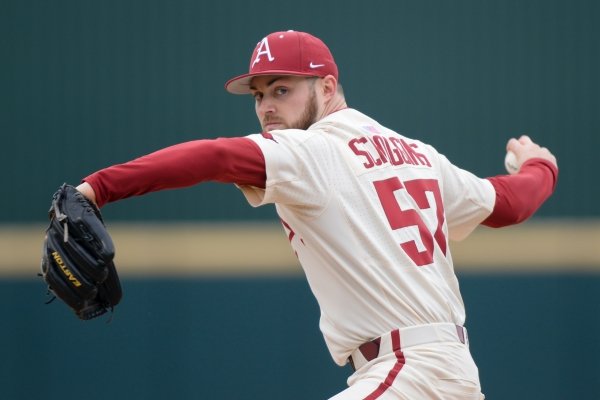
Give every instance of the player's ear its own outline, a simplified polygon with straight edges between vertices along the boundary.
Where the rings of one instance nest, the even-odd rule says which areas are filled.
[[[321,84],[323,96],[327,100],[331,99],[335,94],[337,90],[337,81],[335,77],[331,75],[328,75],[323,78],[322,79],[322,84]]]

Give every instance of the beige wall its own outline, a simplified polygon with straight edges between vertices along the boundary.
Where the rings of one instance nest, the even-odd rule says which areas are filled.
[[[171,223],[157,224],[132,224],[117,223],[108,225],[117,249],[116,263],[122,275],[160,275],[173,276],[190,274],[247,275],[282,274],[300,274],[301,270],[282,229],[278,224],[262,223],[196,224]],[[499,229],[480,227],[464,241],[451,243],[451,249],[457,271],[480,272],[571,271],[600,271],[600,220],[539,220],[527,222],[514,227]],[[0,226],[0,274],[8,276],[34,276],[38,271],[44,227],[36,225]]]

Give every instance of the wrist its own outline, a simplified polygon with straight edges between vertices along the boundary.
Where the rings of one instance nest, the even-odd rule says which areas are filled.
[[[83,182],[75,188],[84,195],[88,200],[97,205],[96,200],[96,195],[94,190],[91,185],[87,182]]]

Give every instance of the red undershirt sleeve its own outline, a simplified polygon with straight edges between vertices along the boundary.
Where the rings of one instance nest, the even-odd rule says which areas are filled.
[[[95,192],[98,207],[117,200],[161,190],[188,187],[202,182],[211,181],[253,186],[264,188],[266,179],[265,160],[259,146],[249,138],[239,137],[237,138],[223,138],[191,141],[171,146],[123,164],[114,165],[96,172],[82,179],[91,185]]]
[[[522,166],[518,174],[510,175],[503,175],[487,178],[495,188],[496,196],[495,206],[492,212],[481,224],[496,228],[516,224],[522,222],[534,214],[537,210],[554,191],[557,182],[558,168],[549,161],[539,158],[527,160]]]

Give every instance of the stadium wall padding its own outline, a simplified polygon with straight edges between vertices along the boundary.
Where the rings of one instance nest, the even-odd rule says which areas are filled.
[[[56,302],[46,305],[41,282],[26,280],[0,280],[0,310],[5,322],[0,332],[2,355],[0,362],[0,398],[13,400],[46,399],[50,400],[101,399],[274,399],[325,399],[343,389],[351,369],[337,367],[330,358],[318,328],[318,308],[304,279],[299,277],[248,278],[128,279],[123,282],[125,297],[113,316],[86,322],[80,321],[63,305]],[[600,278],[596,275],[556,274],[544,276],[522,274],[498,275],[462,274],[460,280],[467,311],[467,323],[473,356],[478,364],[484,391],[489,399],[538,399],[557,400],[600,397],[600,343],[597,339],[600,334],[599,305],[595,300],[600,290]]]

